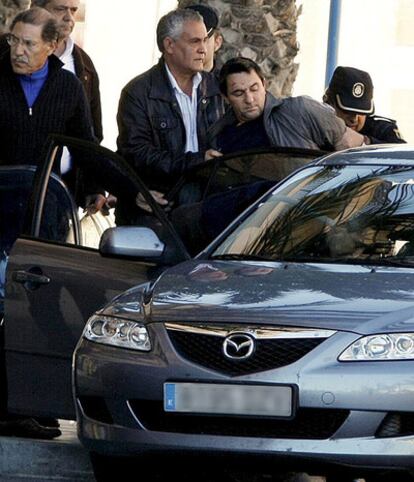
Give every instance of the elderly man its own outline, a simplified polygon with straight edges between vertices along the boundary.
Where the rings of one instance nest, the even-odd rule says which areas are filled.
[[[103,137],[102,124],[101,104],[99,86],[99,79],[93,63],[89,56],[82,48],[75,44],[70,36],[74,28],[76,20],[76,14],[79,8],[80,0],[32,0],[30,5],[44,8],[50,12],[58,22],[59,30],[59,37],[56,49],[54,53],[64,64],[63,68],[67,69],[73,73],[79,78],[83,85],[89,102],[95,137],[101,142]]]
[[[2,57],[0,69],[0,158],[3,164],[37,164],[41,155],[42,147],[49,133],[59,133],[89,140],[93,140],[92,128],[85,94],[81,84],[77,78],[62,68],[62,64],[53,54],[56,47],[58,34],[57,23],[48,11],[38,8],[33,8],[17,15],[13,21],[7,39],[10,46],[10,55]]]
[[[362,145],[364,141],[363,136],[347,127],[342,119],[338,118],[329,107],[306,96],[292,97],[284,99],[277,99],[267,91],[264,77],[260,68],[255,62],[247,58],[239,57],[228,60],[222,67],[219,78],[221,92],[229,103],[232,109],[212,129],[212,145],[223,153],[228,153],[257,147],[276,146],[316,149],[339,150]]]
[[[142,177],[150,188],[166,193],[184,171],[205,161],[207,148],[207,130],[224,114],[224,104],[220,94],[217,81],[214,75],[203,71],[208,37],[205,25],[200,14],[190,9],[177,9],[160,18],[157,28],[157,43],[162,55],[159,63],[146,72],[130,81],[124,88],[121,94],[117,119],[119,128],[118,149],[120,153]],[[118,206],[116,214],[118,223],[134,223],[127,206]],[[193,200],[197,195],[192,186],[185,186],[180,193],[180,202],[184,203]]]
[[[61,68],[63,64],[53,54],[56,48],[58,33],[57,23],[51,14],[42,8],[35,7],[17,15],[12,22],[7,39],[11,52],[0,59],[0,164],[36,164],[40,162],[44,144],[49,133],[59,133],[90,140],[94,140],[89,111],[83,87],[75,76]],[[10,416],[5,413],[4,397],[0,401],[0,433],[6,435],[34,436],[44,438],[52,438],[59,435],[60,431],[55,427],[43,427],[37,420]],[[103,204],[105,199],[101,194],[94,198]]]
[[[69,72],[62,68],[62,63],[53,53],[56,48],[58,33],[57,23],[51,14],[42,8],[34,7],[17,15],[13,21],[7,39],[10,46],[9,55],[4,55],[0,61],[0,164],[38,164],[42,156],[44,143],[50,133],[61,134],[87,140],[94,141],[89,109],[84,90],[79,80]],[[80,184],[78,174],[69,179],[69,187],[79,203],[83,205],[93,202],[96,209],[100,209],[106,199],[100,194],[94,195],[99,191],[90,178]],[[91,193],[92,197],[85,199],[85,192]]]

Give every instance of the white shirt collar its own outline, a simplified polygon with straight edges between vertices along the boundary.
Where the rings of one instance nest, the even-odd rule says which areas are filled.
[[[74,46],[74,42],[71,37],[68,37],[66,40],[66,47],[63,53],[59,57],[61,61],[65,63],[65,59],[67,59],[71,57],[73,52]]]
[[[167,64],[168,63],[165,63],[165,67],[167,72],[168,77],[174,90],[175,90],[182,94],[185,94],[179,86],[175,78],[171,72]],[[197,72],[193,77],[193,87],[192,91],[196,90],[200,84],[202,80],[202,76],[200,72]]]

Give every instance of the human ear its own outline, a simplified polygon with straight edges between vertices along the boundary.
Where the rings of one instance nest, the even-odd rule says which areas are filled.
[[[223,37],[220,33],[216,33],[214,39],[214,52],[217,52],[221,47],[223,43]]]
[[[173,48],[174,40],[170,37],[166,37],[163,41],[164,52],[166,52],[170,54],[173,52]]]
[[[55,41],[50,41],[49,44],[48,48],[47,53],[48,56],[52,55],[55,51],[57,47],[57,42]]]

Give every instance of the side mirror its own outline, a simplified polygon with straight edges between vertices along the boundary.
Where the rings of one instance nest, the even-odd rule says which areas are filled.
[[[126,227],[120,227],[110,228],[105,231],[101,237],[99,245],[99,250],[102,255],[106,255],[150,259],[161,259],[164,253],[165,246],[152,229],[145,227],[124,226]]]

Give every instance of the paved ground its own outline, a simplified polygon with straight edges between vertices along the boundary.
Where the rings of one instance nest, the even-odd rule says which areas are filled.
[[[63,435],[53,440],[40,440],[12,437],[0,437],[0,482],[96,482],[93,474],[88,455],[81,445],[77,438],[75,422],[60,420]],[[315,482],[325,482],[325,477],[312,477],[303,479],[299,478],[298,481]]]
[[[87,453],[80,444],[76,435],[76,426],[74,422],[66,421],[61,421],[62,436],[52,440],[40,440],[12,437],[0,437],[0,481],[15,482],[44,482],[48,481],[71,482],[95,482]]]

